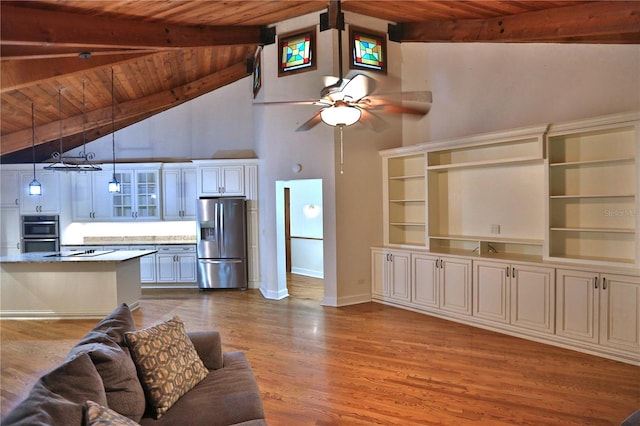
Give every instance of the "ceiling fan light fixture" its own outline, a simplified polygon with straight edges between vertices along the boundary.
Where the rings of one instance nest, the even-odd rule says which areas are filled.
[[[349,126],[357,122],[361,116],[361,112],[359,108],[347,105],[335,105],[324,109],[319,113],[323,122],[331,126]]]

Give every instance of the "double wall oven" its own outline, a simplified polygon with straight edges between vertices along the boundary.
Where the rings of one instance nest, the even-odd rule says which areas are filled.
[[[21,247],[23,253],[40,252],[59,251],[60,247],[59,226],[59,217],[56,215],[44,216],[41,215],[37,216],[22,216],[21,221]]]

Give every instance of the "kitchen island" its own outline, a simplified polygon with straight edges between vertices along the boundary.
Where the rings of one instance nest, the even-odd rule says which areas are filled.
[[[155,253],[155,250],[114,251],[110,250],[88,250],[80,251],[29,253],[0,257],[1,274],[0,279],[0,319],[63,319],[102,318],[121,303],[127,303],[131,309],[137,309],[141,295],[140,272],[140,257]]]

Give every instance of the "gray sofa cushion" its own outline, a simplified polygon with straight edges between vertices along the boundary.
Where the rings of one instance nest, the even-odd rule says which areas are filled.
[[[107,401],[101,378],[87,354],[81,354],[76,357],[67,361],[42,377],[37,381],[26,399],[11,411],[1,423],[5,426],[15,425],[44,426],[56,426],[81,425],[83,421],[83,406],[88,399],[106,406]]]
[[[70,353],[68,357],[74,357],[81,353],[88,353],[103,381],[109,408],[137,422],[140,420],[145,411],[146,405],[144,392],[137,375],[136,367],[125,344],[124,333],[135,330],[135,323],[129,307],[125,304],[121,304],[102,320],[80,340]]]
[[[245,422],[249,425],[259,425],[264,424],[264,413],[259,390],[250,366],[243,352],[229,352],[224,354],[224,368],[209,372],[206,378],[175,402],[171,408],[158,420],[146,416],[140,421],[140,425],[169,425],[184,424],[184,419],[189,419],[189,426],[225,426]],[[258,423],[252,423],[251,420],[258,420]],[[195,417],[192,413],[199,413]]]

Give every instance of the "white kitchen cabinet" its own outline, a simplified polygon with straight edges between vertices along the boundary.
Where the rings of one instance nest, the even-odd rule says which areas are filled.
[[[0,256],[19,254],[21,250],[20,245],[21,232],[20,229],[20,216],[19,209],[16,205],[12,207],[4,207],[0,208]]]
[[[244,166],[241,164],[229,164],[225,165],[198,165],[198,194],[201,196],[240,196],[245,195],[244,172]]]
[[[117,169],[115,175],[120,183],[121,192],[112,194],[112,218],[116,220],[160,220],[160,181],[159,174],[160,164],[143,166],[137,165],[134,167],[120,165]]]
[[[156,283],[156,253],[140,257],[140,280],[141,284]],[[129,250],[156,250],[156,246],[137,245],[129,246]]]
[[[640,351],[640,276],[631,276],[576,270],[557,269],[557,325],[556,334],[571,339],[592,343],[637,355]]]
[[[471,315],[471,261],[462,258],[435,256],[429,254],[416,253],[412,254],[413,287],[413,303],[425,308],[465,315]]]
[[[19,207],[20,195],[20,175],[18,171],[14,170],[2,170],[0,177],[0,207]]]
[[[410,253],[402,250],[372,249],[372,288],[374,296],[381,299],[388,298],[400,301],[409,301],[411,296],[410,289]]]
[[[33,171],[30,172],[24,171],[20,173],[20,212],[22,215],[37,214],[45,214],[54,215],[60,213],[60,172],[43,170],[41,166],[36,167],[36,178],[41,185],[42,195],[29,195],[29,185],[33,178]]]
[[[107,221],[111,219],[112,215],[112,207],[113,195],[108,192],[108,182],[112,179],[113,175],[111,171],[103,170],[104,171],[74,172],[71,177],[71,200],[72,220],[81,222],[88,221]]]
[[[177,245],[175,246],[158,246],[156,257],[156,283],[162,283],[197,282],[196,272],[197,258],[195,245]]]
[[[548,333],[554,333],[555,269],[533,265],[479,260],[473,262],[474,267],[473,276],[473,315],[477,318],[516,326]]]
[[[163,215],[163,220],[195,220],[196,216],[197,182],[197,173],[195,165],[190,163],[186,164],[165,164],[162,171]]]

